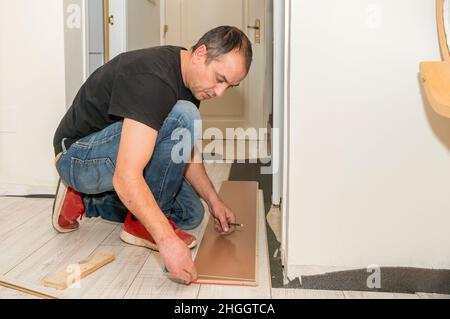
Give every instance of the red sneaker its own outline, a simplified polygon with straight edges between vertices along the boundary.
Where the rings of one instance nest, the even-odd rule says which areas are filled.
[[[81,194],[75,191],[69,187],[60,179],[56,193],[55,200],[53,206],[52,220],[53,226],[58,232],[62,233],[66,233],[71,232],[75,230],[79,227],[78,219],[81,219],[85,211],[85,209]]]
[[[139,221],[133,217],[132,213],[128,213],[125,222],[124,227],[121,233],[120,238],[125,242],[132,245],[135,245],[149,248],[156,251],[159,251],[158,247],[155,241],[151,235]],[[175,225],[175,223],[168,218],[168,220],[178,237],[183,240],[186,245],[190,248],[194,248],[197,244],[196,237],[182,230]]]

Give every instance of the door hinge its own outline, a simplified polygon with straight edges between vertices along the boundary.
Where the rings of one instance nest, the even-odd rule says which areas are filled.
[[[114,22],[115,24],[114,19],[114,15],[110,15],[108,19],[108,23],[112,26],[114,26]]]

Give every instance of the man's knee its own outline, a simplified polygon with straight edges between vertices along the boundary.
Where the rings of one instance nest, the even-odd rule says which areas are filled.
[[[193,228],[194,228],[200,225],[203,220],[205,212],[204,206],[202,204],[200,200],[198,202],[199,205],[197,207],[197,213],[193,219],[193,223],[192,223]]]
[[[202,222],[204,218],[205,211],[204,207],[199,199],[198,199],[193,206],[194,207],[190,207],[190,211],[189,212],[185,212],[186,216],[185,214],[186,219],[180,222],[180,228],[184,229],[185,230],[191,230],[199,226]]]

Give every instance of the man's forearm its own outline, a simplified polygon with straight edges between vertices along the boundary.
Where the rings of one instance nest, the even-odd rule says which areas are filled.
[[[143,225],[154,238],[157,244],[176,235],[173,230],[164,214],[159,207],[151,191],[145,181],[143,177],[123,177],[115,176],[113,181],[115,189],[119,197],[124,204],[130,211]]]

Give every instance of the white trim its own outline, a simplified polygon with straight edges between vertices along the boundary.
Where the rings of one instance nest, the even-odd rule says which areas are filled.
[[[283,265],[285,265],[287,272],[289,267],[288,260],[288,232],[289,198],[289,161],[288,163],[289,155],[289,111],[290,105],[289,101],[290,85],[290,24],[291,16],[290,12],[291,8],[291,0],[287,0],[285,3],[284,14],[284,24],[285,22],[284,33],[285,38],[284,43],[284,90],[283,134],[283,145],[285,146],[283,149],[283,160],[282,197],[284,201],[281,206],[281,214],[282,218],[281,229],[281,250]]]
[[[283,26],[284,15],[283,11],[284,7],[284,1],[274,1],[273,16],[273,33],[274,31],[273,46],[274,50],[273,55],[273,119],[273,128],[282,130],[284,126],[283,124],[284,88],[284,24]],[[280,130],[279,139],[275,140],[273,135],[272,138],[272,159],[278,158],[280,164],[277,172],[273,172],[273,180],[272,201],[273,205],[280,205],[282,189],[282,161],[283,135]]]
[[[26,184],[0,183],[0,196],[8,196],[12,195],[17,196],[40,195],[55,195],[56,185],[40,185]]]

